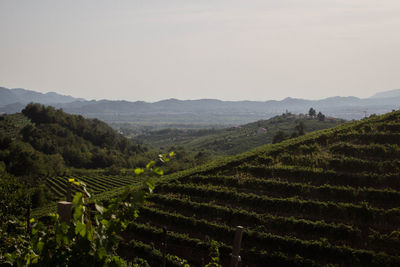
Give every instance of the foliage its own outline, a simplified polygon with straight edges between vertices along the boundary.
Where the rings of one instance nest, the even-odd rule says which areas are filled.
[[[9,174],[5,172],[3,164],[0,164],[0,215],[2,222],[6,222],[15,218],[21,219],[25,218],[27,212],[27,208],[30,204],[29,194],[27,194],[28,190],[25,185]]]
[[[3,225],[0,234],[3,243],[0,247],[2,256],[0,262],[25,266],[37,265],[56,266],[64,265],[71,266],[125,266],[126,262],[116,254],[120,239],[119,234],[127,228],[127,224],[138,217],[138,209],[144,202],[148,195],[154,188],[154,182],[149,178],[144,183],[145,190],[136,191],[130,188],[119,198],[110,200],[106,208],[95,202],[90,204],[89,200],[91,196],[88,192],[84,183],[73,179],[69,181],[80,188],[80,192],[76,193],[73,199],[73,214],[70,223],[60,221],[59,215],[55,214],[50,215],[50,224],[46,226],[42,222],[31,219],[31,233],[25,234],[21,231],[22,223],[11,221]],[[147,172],[162,175],[161,170],[152,167],[153,163],[149,163],[146,167]],[[174,153],[170,154],[162,160],[168,160]],[[18,232],[9,231],[10,227],[14,227]],[[143,173],[144,169],[137,172]]]
[[[319,120],[320,121],[324,121],[325,119],[325,115],[320,112],[317,114],[318,121]]]
[[[21,131],[23,141],[29,143],[35,149],[46,154],[56,154],[61,155],[66,165],[81,168],[105,168],[113,165],[133,167],[136,156],[144,153],[147,149],[132,142],[116,132],[109,126],[105,123],[96,119],[85,119],[81,116],[64,113],[62,110],[57,110],[52,107],[48,107],[38,104],[31,103],[21,112],[35,123],[26,126]]]
[[[206,263],[205,267],[222,267],[222,265],[220,263],[220,256],[218,248],[218,242],[211,240],[210,242],[209,255],[211,259],[211,260],[207,265]]]
[[[23,142],[19,140],[13,140],[3,147],[3,151],[0,155],[0,161],[3,161],[6,165],[6,170],[10,173],[19,176],[28,176],[33,177],[49,175],[55,175],[64,172],[64,164],[61,158],[57,155],[46,155],[36,150],[29,144]]]
[[[4,163],[5,171],[9,174],[15,176],[18,181],[30,188],[29,193],[32,197],[32,208],[40,207],[60,196],[63,190],[63,184],[52,180],[61,177],[69,177],[73,171],[70,167],[89,168],[108,168],[107,172],[119,173],[122,167],[129,168],[144,167],[153,155],[147,152],[146,148],[131,141],[116,132],[105,123],[95,119],[85,119],[81,116],[67,114],[60,110],[38,104],[31,103],[24,108],[23,113],[7,115],[2,115],[0,121],[0,162]],[[119,186],[132,183],[133,182],[118,183]]]
[[[294,137],[301,136],[305,134],[305,125],[303,121],[301,121],[295,126],[294,130],[295,130],[293,134],[292,133],[292,137]]]
[[[281,142],[287,139],[289,136],[288,134],[282,131],[279,131],[274,135],[272,143],[274,144],[277,143]]]

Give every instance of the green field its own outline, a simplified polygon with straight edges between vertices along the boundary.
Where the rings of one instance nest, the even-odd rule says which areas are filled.
[[[344,266],[348,265],[371,266],[400,266],[400,112],[393,112],[386,115],[346,124],[273,145],[268,145],[246,153],[167,177],[156,188],[147,205],[141,209],[139,220],[131,224],[125,234],[127,240],[135,239],[134,245],[124,249],[136,251],[136,255],[147,256],[152,264],[157,264],[154,254],[161,249],[162,227],[169,228],[168,253],[184,258],[194,265],[202,265],[202,259],[208,259],[208,239],[218,240],[223,266],[228,264],[235,227],[239,225],[245,227],[241,254],[243,266],[314,266],[330,264]]]

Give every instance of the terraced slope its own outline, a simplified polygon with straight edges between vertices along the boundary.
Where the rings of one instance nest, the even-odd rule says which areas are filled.
[[[94,174],[92,175],[87,175],[65,176],[59,176],[51,177],[47,178],[46,183],[47,185],[56,197],[61,199],[65,198],[66,194],[67,184],[69,179],[75,179],[84,182],[87,186],[89,192],[96,195],[110,190],[114,188],[122,187],[127,185],[131,185],[142,180],[134,175],[124,175],[126,176],[118,175],[108,175]],[[75,192],[75,188],[72,188],[72,191]]]
[[[175,175],[158,184],[146,207],[142,208],[139,220],[130,225],[125,238],[138,240],[135,247],[137,254],[142,256],[153,249],[161,250],[162,227],[167,227],[169,231],[167,252],[185,258],[194,265],[201,265],[203,259],[207,261],[208,237],[221,243],[221,256],[224,265],[228,263],[235,228],[238,224],[245,228],[241,253],[243,266],[321,265],[400,266],[400,112],[393,112],[383,116],[375,117],[314,133],[278,144],[263,147],[227,160]],[[148,250],[143,249],[143,243],[151,244]]]

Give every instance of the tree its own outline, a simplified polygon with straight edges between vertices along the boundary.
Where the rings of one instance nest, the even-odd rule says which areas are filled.
[[[325,115],[320,112],[319,112],[317,116],[318,120],[320,121],[324,121],[325,119]]]
[[[316,110],[311,107],[312,108],[310,108],[308,113],[310,117],[315,117],[316,115]]]
[[[273,141],[274,145],[275,143],[279,143],[279,142],[283,141],[289,137],[288,134],[280,130],[281,131],[279,131],[274,135],[272,143]]]
[[[300,121],[298,125],[295,126],[295,130],[297,134],[297,136],[300,136],[305,134],[305,126],[303,121]]]
[[[1,227],[2,222],[7,222],[9,220],[21,219],[25,219],[27,208],[30,202],[28,188],[20,179],[16,178],[10,174],[6,172],[4,163],[0,161],[0,214],[1,220],[0,225]],[[2,242],[0,240],[0,248]],[[1,254],[1,247],[0,249],[0,256]],[[0,267],[1,265],[1,259],[0,261]]]

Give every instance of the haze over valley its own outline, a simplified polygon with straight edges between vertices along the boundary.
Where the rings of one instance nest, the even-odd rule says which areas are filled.
[[[363,118],[372,114],[382,114],[400,108],[400,90],[383,91],[368,98],[346,97],[337,96],[319,100],[296,99],[288,97],[282,100],[250,101],[224,101],[213,99],[185,100],[169,99],[151,103],[142,101],[131,102],[127,101],[95,100],[90,101],[52,93],[43,94],[29,90],[19,89],[9,89],[2,87],[0,91],[0,112],[7,113],[20,112],[28,102],[35,102],[51,105],[72,114],[79,114],[89,118],[97,118],[113,125],[119,125],[125,123],[133,125],[160,127],[197,127],[206,128],[210,127],[233,126],[270,118],[286,112],[291,112],[295,114],[306,113],[310,107],[316,108],[327,116],[349,120]]]

